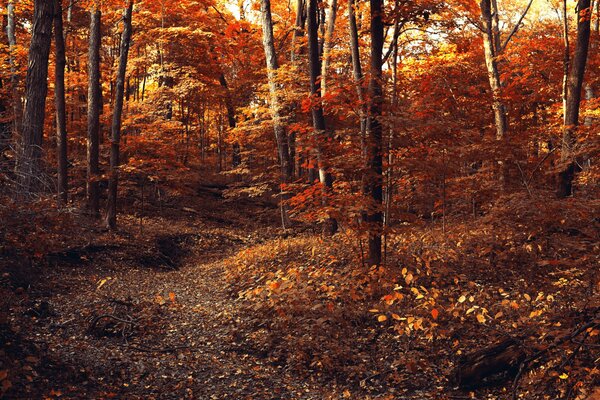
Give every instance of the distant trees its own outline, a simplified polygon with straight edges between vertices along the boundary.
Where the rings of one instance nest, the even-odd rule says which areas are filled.
[[[222,6],[182,0],[128,2],[123,24],[119,24],[123,2],[37,1],[30,3],[7,1],[5,46],[0,46],[3,64],[0,70],[0,134],[2,159],[0,181],[13,182],[21,193],[55,192],[60,206],[82,202],[94,218],[106,208],[105,225],[116,228],[119,188],[133,196],[130,205],[145,203],[149,184],[157,194],[178,170],[211,168],[237,183],[227,195],[274,196],[279,201],[282,224],[287,229],[295,220],[321,224],[327,234],[355,232],[364,263],[373,266],[385,262],[383,236],[416,219],[437,221],[451,215],[479,216],[494,208],[500,198],[527,194],[531,199],[550,190],[561,197],[594,193],[597,180],[597,146],[592,138],[598,124],[596,96],[598,55],[589,49],[591,24],[595,17],[591,1],[578,0],[576,16],[567,1],[564,21],[537,10],[530,0],[478,0],[370,2],[299,0],[292,2],[261,0],[260,9],[252,11],[240,1],[239,18]],[[49,63],[54,68],[53,105],[45,105]],[[560,121],[561,79],[565,75],[564,121]],[[101,125],[110,126],[110,139],[102,142]],[[135,10],[135,40],[130,41],[134,26],[127,24]],[[49,56],[51,38],[55,38],[54,56]],[[498,184],[498,164],[502,169],[502,186]],[[580,110],[585,112],[585,123],[579,124]],[[104,184],[108,179],[108,192],[104,204]],[[43,116],[55,112],[54,122]],[[561,41],[571,45],[561,52]],[[23,47],[32,40],[28,55]],[[589,100],[581,100],[584,88]],[[29,58],[25,80],[25,58]]]

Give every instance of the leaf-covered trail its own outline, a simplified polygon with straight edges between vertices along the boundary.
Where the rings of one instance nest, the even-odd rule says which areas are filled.
[[[141,229],[137,216],[129,215],[120,234],[112,237],[105,233],[100,235],[108,250],[80,256],[74,264],[63,254],[59,253],[53,269],[44,271],[44,276],[24,304],[29,305],[34,314],[22,310],[31,327],[18,333],[24,342],[31,344],[26,352],[31,354],[27,382],[15,382],[15,392],[24,397],[114,398],[143,399],[160,398],[231,399],[326,398],[335,388],[326,388],[288,372],[284,365],[273,365],[265,355],[241,344],[244,334],[237,329],[243,315],[237,313],[235,297],[227,287],[222,260],[242,248],[276,234],[276,209],[247,200],[243,202],[224,200],[216,188],[199,187],[194,195],[181,197],[161,207],[166,211],[158,217],[145,217]],[[47,314],[38,313],[40,308],[49,309]]]

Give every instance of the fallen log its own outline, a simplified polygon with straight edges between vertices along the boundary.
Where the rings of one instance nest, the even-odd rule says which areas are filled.
[[[460,388],[470,388],[489,385],[504,380],[509,377],[514,376],[518,373],[521,363],[525,360],[527,355],[521,344],[514,339],[510,338],[506,338],[500,342],[468,354],[461,358],[458,365],[451,374],[451,383]]]

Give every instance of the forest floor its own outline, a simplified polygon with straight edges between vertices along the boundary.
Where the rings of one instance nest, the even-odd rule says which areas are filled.
[[[483,276],[478,268],[461,271],[443,269],[437,279],[422,277],[419,285],[410,286],[422,272],[417,269],[395,271],[410,290],[391,299],[389,293],[402,293],[397,283],[368,293],[369,299],[385,299],[380,308],[351,289],[348,302],[331,288],[354,274],[351,268],[338,268],[353,249],[345,240],[329,245],[310,232],[281,233],[276,205],[263,199],[224,198],[225,183],[219,178],[203,179],[187,176],[177,183],[186,189],[170,192],[157,201],[155,193],[128,203],[117,233],[109,233],[84,216],[69,213],[68,222],[55,222],[54,228],[47,228],[33,211],[29,231],[23,227],[22,242],[46,239],[48,243],[31,260],[8,248],[0,252],[3,273],[0,278],[0,341],[0,392],[5,398],[250,399],[306,399],[377,398],[428,399],[511,398],[512,379],[493,388],[457,391],[447,381],[460,353],[490,344],[491,339],[522,332],[541,343],[545,335],[538,329],[570,323],[567,333],[600,308],[597,292],[597,257],[590,260],[590,270],[577,274],[571,288],[554,283],[573,275],[548,261],[549,273],[528,272],[521,277],[501,274],[495,279]],[[598,331],[589,330],[584,338],[593,344],[565,350],[562,360],[547,367],[557,373],[544,375],[542,388],[558,385],[547,393],[563,398],[584,398],[582,393],[598,382]],[[283,269],[310,260],[345,271],[338,276],[317,268],[308,273],[318,286],[309,297],[292,290],[287,298],[282,286],[292,281]],[[412,293],[418,299],[438,299],[436,309],[423,306],[407,318],[409,306],[390,309]],[[503,320],[502,313],[492,302],[512,318],[504,333],[475,319]],[[536,391],[535,376],[522,385],[519,398],[547,398]],[[324,307],[311,306],[312,318],[301,313],[315,299]],[[402,329],[411,334],[399,335],[395,322],[407,324]],[[535,321],[543,311],[549,318],[544,323]],[[550,306],[558,297],[564,305]],[[586,239],[587,246],[593,247],[595,239]],[[369,282],[354,278],[365,288]],[[420,329],[423,339],[413,338]],[[320,282],[327,274],[330,284]],[[537,301],[541,307],[526,306]]]

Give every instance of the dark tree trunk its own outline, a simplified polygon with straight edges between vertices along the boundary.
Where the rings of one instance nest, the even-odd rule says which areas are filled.
[[[382,258],[382,231],[383,215],[382,211],[383,189],[383,169],[382,156],[383,142],[382,127],[380,119],[382,115],[383,103],[382,78],[382,63],[384,38],[383,13],[383,0],[370,0],[371,10],[371,57],[369,91],[369,109],[367,155],[367,172],[368,176],[366,180],[368,192],[372,200],[372,205],[367,213],[366,222],[368,223],[369,235],[368,243],[369,247],[368,260],[369,265],[380,265]]]
[[[562,198],[572,195],[572,185],[578,166],[574,158],[575,132],[579,123],[579,116],[582,87],[588,55],[590,39],[592,8],[589,0],[579,0],[577,8],[578,13],[577,18],[577,37],[574,54],[566,86],[566,93],[563,140],[562,145],[562,159],[564,166],[558,175],[558,180],[557,197]]]
[[[108,189],[108,197],[106,223],[109,229],[115,229],[117,225],[117,200],[118,182],[120,162],[120,140],[124,93],[125,82],[128,57],[132,32],[132,19],[133,1],[131,0],[123,16],[124,29],[121,38],[119,66],[116,85],[116,89],[114,107],[112,118],[111,133],[112,133],[110,154],[110,173]]]
[[[88,70],[88,109],[87,113],[88,125],[87,152],[87,198],[89,211],[95,217],[99,217],[99,179],[100,175],[99,164],[100,109],[101,105],[100,64],[101,28],[101,10],[97,7],[91,11],[90,33],[89,37]]]
[[[327,200],[327,193],[331,192],[333,185],[333,178],[327,167],[325,157],[323,153],[322,144],[327,140],[326,135],[326,124],[322,104],[320,104],[321,96],[321,81],[319,78],[321,71],[321,65],[319,55],[318,26],[317,21],[318,5],[316,0],[309,0],[308,13],[308,30],[309,66],[310,89],[312,100],[311,112],[317,144],[317,150],[321,183],[325,189],[324,206],[328,207]],[[337,221],[333,218],[329,217],[324,227],[324,233],[327,235],[333,235],[337,230]]]
[[[233,100],[225,77],[223,73],[219,76],[219,81],[226,93],[225,102],[227,113],[228,120],[228,124],[230,129],[234,129],[236,126],[235,112],[235,108],[233,104]],[[237,141],[233,144],[232,155],[232,165],[235,167],[241,165],[241,150],[240,145]]]
[[[55,49],[55,97],[56,119],[57,143],[57,177],[58,199],[59,205],[63,206],[67,204],[68,196],[68,181],[67,138],[66,115],[65,90],[65,69],[66,65],[65,48],[65,41],[63,25],[63,19],[62,0],[54,0],[54,27]]]
[[[305,0],[297,0],[296,3],[297,13],[296,15],[295,28],[292,39],[291,52],[291,62],[294,63],[297,61],[297,56],[301,54],[303,49],[298,46],[297,42],[300,37],[304,36],[304,28],[306,20],[306,13]]]
[[[29,52],[28,67],[26,81],[26,104],[23,117],[22,132],[22,141],[16,170],[18,178],[19,189],[24,193],[39,191],[43,185],[44,179],[42,175],[42,152],[43,132],[47,92],[48,62],[52,37],[53,1],[35,0],[34,7],[33,31]]]
[[[362,86],[363,75],[360,58],[360,54],[358,34],[358,30],[355,11],[354,0],[349,0],[348,5],[348,17],[350,36],[350,41],[351,53],[353,72],[359,104],[360,124],[361,152],[365,157],[366,151],[365,138],[367,121],[365,107],[364,96]]]
[[[16,136],[21,132],[21,125],[23,114],[22,101],[19,89],[19,79],[15,57],[16,47],[17,43],[16,38],[16,23],[14,2],[9,0],[7,7],[7,24],[6,29],[9,47],[9,61],[11,72],[11,90],[13,106],[13,131]]]

